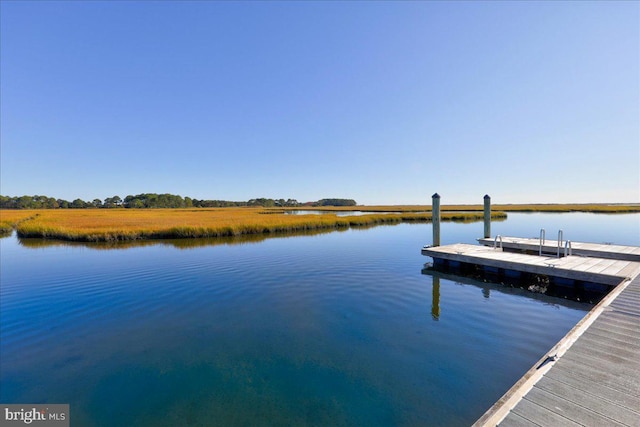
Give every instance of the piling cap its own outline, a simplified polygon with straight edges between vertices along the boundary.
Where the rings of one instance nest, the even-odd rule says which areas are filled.
[[[487,194],[485,194],[484,199],[490,199],[490,196]]]
[[[434,193],[432,196],[432,198],[436,198],[439,199],[440,197],[440,196],[438,193]]]

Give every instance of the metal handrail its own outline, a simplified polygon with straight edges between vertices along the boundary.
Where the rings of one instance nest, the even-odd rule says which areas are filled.
[[[539,255],[542,256],[542,249],[546,239],[545,235],[546,233],[544,228],[543,227],[540,231],[540,235],[539,240],[540,244],[539,245]]]
[[[502,236],[497,234],[494,240],[494,244],[493,248],[496,249],[497,245],[497,241],[499,238],[500,242],[500,247],[501,251],[503,249],[503,245]]]
[[[570,257],[572,254],[572,247],[570,239],[565,242],[564,254],[565,258],[568,254]]]
[[[557,251],[557,258],[560,258],[560,250],[561,244],[563,237],[563,231],[561,228],[558,232],[558,236]]]

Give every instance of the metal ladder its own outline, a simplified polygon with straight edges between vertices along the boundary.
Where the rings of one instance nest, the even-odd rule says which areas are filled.
[[[542,256],[543,250],[543,246],[546,241],[546,229],[542,228],[539,235],[539,255]],[[558,232],[557,247],[557,258],[561,258],[561,249],[563,238],[563,231],[561,228]],[[564,256],[572,255],[572,249],[571,240],[566,240],[564,247]],[[494,241],[494,248],[496,246]]]
[[[565,243],[564,256],[571,256],[572,254],[572,250],[571,241],[569,240],[568,239]]]
[[[500,241],[500,250],[504,249],[503,248],[503,244],[502,237],[501,235],[496,235],[494,242],[493,249],[495,249],[497,248],[497,244],[498,238]]]
[[[560,258],[560,250],[562,242],[563,236],[563,231],[561,228],[558,232],[557,252],[557,258]]]

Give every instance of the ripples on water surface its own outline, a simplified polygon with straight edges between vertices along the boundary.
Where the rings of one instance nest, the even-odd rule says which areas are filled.
[[[102,426],[221,425],[470,425],[585,314],[586,305],[539,297],[502,287],[467,285],[422,274],[421,246],[430,241],[430,225],[399,225],[318,235],[268,239],[262,242],[181,249],[164,244],[115,250],[98,250],[85,246],[24,247],[14,237],[1,239],[0,402],[71,403],[72,425]],[[481,232],[482,224],[443,224],[450,238],[466,242]]]

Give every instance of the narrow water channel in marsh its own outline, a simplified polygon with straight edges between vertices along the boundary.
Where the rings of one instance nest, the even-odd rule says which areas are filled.
[[[454,280],[438,280],[420,271],[429,259],[420,255],[420,247],[431,242],[431,224],[404,224],[311,235],[270,238],[258,242],[245,239],[189,244],[159,241],[138,246],[73,245],[19,240],[14,236],[0,239],[0,403],[70,403],[72,425],[87,426],[264,425],[313,426],[470,425],[579,320],[592,306],[493,285],[480,286]],[[508,220],[492,224],[494,234],[536,236],[540,228],[564,230],[565,239],[640,245],[640,215],[548,214],[509,214]],[[480,223],[442,223],[442,244],[458,242],[474,243],[483,231]]]

